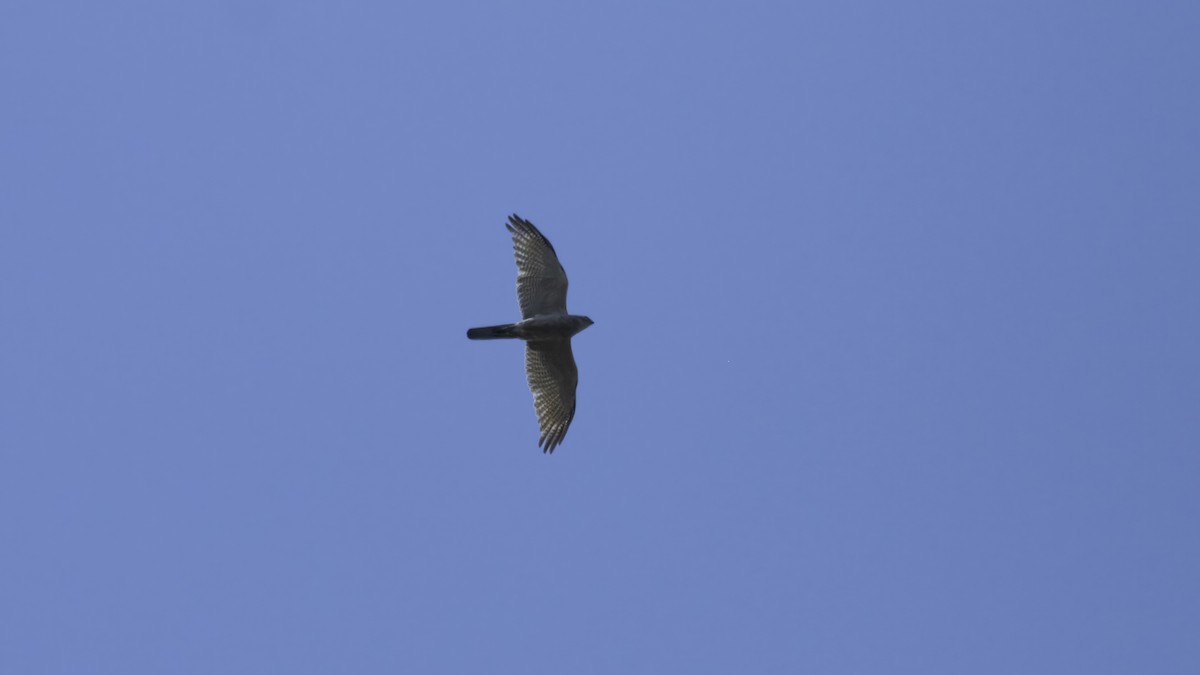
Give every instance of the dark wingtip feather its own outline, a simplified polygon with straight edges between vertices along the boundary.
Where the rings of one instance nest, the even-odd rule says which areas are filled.
[[[539,441],[539,447],[542,447],[544,453],[553,453],[556,448],[561,445],[565,438],[566,432],[566,428],[555,428],[542,437]]]
[[[553,252],[557,255],[552,245],[546,237],[533,225],[531,221],[521,218],[518,214],[514,213],[509,216],[506,226],[509,232],[514,234],[521,233],[528,233],[534,235],[539,239]]]
[[[552,454],[555,448],[561,445],[565,439],[565,436],[575,415],[577,405],[573,405],[570,413],[565,423],[557,426],[539,439],[539,445],[545,454]]]

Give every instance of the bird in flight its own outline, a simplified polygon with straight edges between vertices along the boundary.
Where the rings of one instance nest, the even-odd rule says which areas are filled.
[[[516,323],[473,328],[467,330],[467,338],[474,340],[513,338],[525,340],[526,373],[540,427],[539,447],[549,454],[562,442],[575,413],[578,373],[571,347],[571,338],[594,323],[589,317],[569,314],[566,305],[568,282],[566,274],[550,242],[532,223],[514,214],[509,217],[507,227],[512,236],[517,269],[517,294],[523,320]]]

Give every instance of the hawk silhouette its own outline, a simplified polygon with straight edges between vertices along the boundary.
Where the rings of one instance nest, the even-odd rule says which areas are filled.
[[[578,374],[571,347],[571,338],[594,323],[589,317],[569,314],[566,305],[568,282],[566,274],[550,242],[532,223],[514,214],[509,217],[507,227],[512,236],[517,267],[517,294],[523,320],[516,323],[468,329],[467,338],[474,340],[516,338],[526,341],[525,352],[526,373],[540,427],[539,447],[549,454],[562,442],[575,413]]]

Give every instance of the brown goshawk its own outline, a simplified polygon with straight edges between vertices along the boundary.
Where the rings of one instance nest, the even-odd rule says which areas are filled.
[[[578,374],[571,347],[571,338],[594,323],[589,317],[569,314],[566,305],[568,282],[566,274],[551,244],[532,223],[514,214],[508,218],[507,228],[512,236],[517,267],[517,294],[523,320],[516,323],[474,328],[467,330],[467,338],[474,340],[514,338],[525,340],[526,372],[540,426],[539,447],[549,454],[562,442],[575,413]]]

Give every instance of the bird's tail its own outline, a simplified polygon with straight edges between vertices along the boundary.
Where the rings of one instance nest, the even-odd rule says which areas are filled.
[[[510,332],[514,324],[503,324],[493,326],[470,328],[467,332],[467,337],[472,340],[502,339],[507,338],[514,338],[518,337]]]

